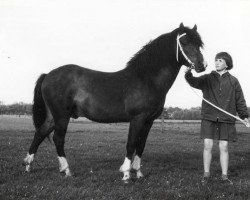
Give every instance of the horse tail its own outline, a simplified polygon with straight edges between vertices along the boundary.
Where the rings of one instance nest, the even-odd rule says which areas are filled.
[[[46,118],[46,109],[44,100],[42,96],[41,86],[43,81],[47,74],[41,74],[36,83],[34,90],[34,94],[32,110],[33,118],[33,122],[36,129],[40,128],[44,122]]]

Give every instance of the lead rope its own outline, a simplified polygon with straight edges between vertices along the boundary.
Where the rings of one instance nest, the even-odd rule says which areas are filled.
[[[197,93],[191,86],[190,87],[196,95],[207,103],[219,110],[224,113],[238,120],[243,123],[246,127],[250,127],[250,124],[245,122],[245,121],[238,117],[230,113],[215,105],[206,99],[202,97],[198,94]]]

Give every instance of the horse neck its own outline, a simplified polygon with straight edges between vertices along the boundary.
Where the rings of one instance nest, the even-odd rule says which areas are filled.
[[[174,35],[168,35],[168,38],[161,37],[157,38],[157,39],[146,46],[140,51],[128,62],[128,66],[124,69],[129,72],[131,75],[147,81],[149,83],[155,85],[156,88],[166,93],[172,85],[176,78],[179,72],[181,66],[176,59],[176,40]]]
[[[180,70],[181,67],[182,66],[175,63],[169,63],[163,68],[162,69],[157,75],[158,76],[153,77],[153,82],[152,82],[158,90],[164,92],[162,93],[166,94],[173,84],[176,79],[177,76]]]

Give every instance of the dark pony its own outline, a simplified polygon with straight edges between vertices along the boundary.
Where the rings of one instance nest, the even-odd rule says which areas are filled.
[[[126,68],[113,73],[108,73],[96,71],[81,67],[73,64],[62,66],[53,70],[47,74],[42,74],[37,81],[34,93],[33,119],[36,130],[32,144],[25,159],[26,171],[30,171],[32,162],[40,144],[54,130],[53,140],[55,144],[59,160],[60,172],[65,172],[67,177],[71,175],[64,151],[65,136],[70,118],[86,117],[91,120],[102,123],[125,122],[130,122],[127,145],[126,146],[127,153],[124,162],[119,170],[124,173],[123,180],[127,181],[130,177],[130,169],[136,169],[138,178],[143,176],[140,170],[141,157],[143,152],[149,131],[154,121],[162,112],[165,101],[166,94],[173,84],[182,65],[190,66],[190,62],[197,72],[201,72],[205,70],[203,55],[201,54],[200,49],[203,45],[202,41],[197,31],[196,25],[192,29],[185,27],[181,23],[180,27],[169,33],[160,36],[143,47],[127,64]],[[180,41],[180,46],[176,43]],[[133,164],[131,162],[134,155]],[[181,39],[178,35],[182,35]]]

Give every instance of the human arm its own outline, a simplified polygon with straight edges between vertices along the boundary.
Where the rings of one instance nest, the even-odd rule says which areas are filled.
[[[244,120],[247,123],[249,123],[248,118],[249,117],[247,108],[246,103],[242,89],[239,82],[238,81],[237,79],[235,89],[236,106],[236,110],[240,118]]]
[[[205,77],[204,75],[199,77],[194,77],[190,69],[188,69],[185,73],[185,78],[187,82],[188,82],[190,86],[195,88],[198,89],[202,89],[205,83]]]

